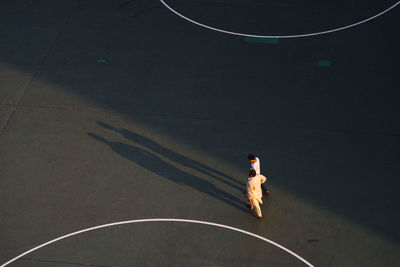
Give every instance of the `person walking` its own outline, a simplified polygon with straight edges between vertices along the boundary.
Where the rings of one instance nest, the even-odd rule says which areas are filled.
[[[249,202],[248,204],[250,209],[254,210],[254,214],[252,214],[258,218],[262,218],[262,214],[260,206],[263,202],[262,203],[262,198],[261,185],[266,181],[266,177],[260,174],[256,174],[256,170],[250,170],[247,185],[247,195]]]
[[[248,155],[248,159],[250,162],[250,170],[253,170],[257,173],[255,174],[260,174],[260,162],[259,158],[253,155],[254,154],[249,154],[251,155]],[[264,184],[261,184],[262,193],[265,195],[268,195],[270,192],[266,187]]]

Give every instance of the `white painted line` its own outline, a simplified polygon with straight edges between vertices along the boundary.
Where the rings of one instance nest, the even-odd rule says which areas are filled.
[[[228,31],[209,26],[198,22],[191,19],[181,14],[172,8],[167,4],[166,4],[164,0],[159,0],[165,7],[178,16],[192,23],[205,28],[215,31],[228,34],[246,37],[261,38],[292,38],[307,37],[325,34],[331,33],[339,31],[357,26],[367,22],[376,18],[386,13],[394,8],[400,4],[400,1],[399,1],[390,7],[383,11],[373,16],[358,22],[345,26],[329,30],[319,32],[302,34],[292,35],[255,35],[243,33]]]
[[[295,253],[273,241],[253,233],[244,230],[229,226],[221,224],[203,221],[184,219],[162,218],[156,218],[152,219],[143,219],[124,221],[106,224],[85,229],[68,234],[57,238],[42,244],[27,251],[8,261],[2,265],[0,267],[4,267],[15,261],[20,258],[34,251],[51,244],[63,239],[86,232],[103,228],[119,225],[136,223],[147,222],[182,222],[189,223],[202,224],[224,228],[249,235],[269,243],[281,249],[295,257],[304,263],[308,266],[313,267],[310,263]]]

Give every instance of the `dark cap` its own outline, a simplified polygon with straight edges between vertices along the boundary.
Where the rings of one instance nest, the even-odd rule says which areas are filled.
[[[253,154],[249,154],[248,156],[248,160],[255,160],[255,156]]]

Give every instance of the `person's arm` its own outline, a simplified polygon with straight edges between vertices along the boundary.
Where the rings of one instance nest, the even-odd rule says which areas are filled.
[[[252,210],[253,208],[253,206],[252,201],[254,197],[254,192],[253,187],[254,187],[249,181],[247,184],[247,195],[249,203],[249,206]]]
[[[256,174],[260,174],[260,161],[258,157],[257,156],[256,161],[254,164],[254,169],[256,172]]]

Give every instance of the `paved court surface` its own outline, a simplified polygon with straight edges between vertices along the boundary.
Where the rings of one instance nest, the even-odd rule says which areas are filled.
[[[356,27],[334,33],[305,38],[279,39],[255,39],[225,34],[198,26],[175,15],[158,0],[1,0],[0,8],[0,265],[39,245],[63,235],[103,224],[140,219],[169,218],[205,221],[238,228],[271,240],[297,254],[314,266],[400,266],[399,153],[400,149],[399,36],[400,6],[379,17]],[[41,248],[18,259],[6,266],[306,266],[304,262],[274,245],[242,233],[209,225],[179,222],[143,222],[111,226],[72,236]],[[389,0],[347,1],[228,1],[218,0],[186,1],[170,0],[165,2],[178,12],[200,23],[229,31],[261,35],[287,35],[324,31],[358,22],[380,13],[398,2]],[[247,177],[248,153],[257,154],[261,160],[261,172],[267,176],[271,194],[264,199],[262,221],[250,215],[243,194]]]

